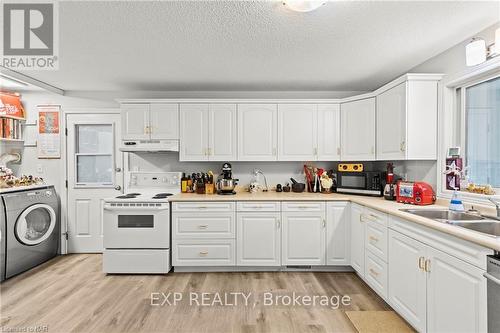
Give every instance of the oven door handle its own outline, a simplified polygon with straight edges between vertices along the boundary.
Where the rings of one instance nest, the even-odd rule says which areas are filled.
[[[123,207],[116,206],[104,205],[103,209],[105,210],[112,211],[122,211],[126,210],[131,211],[162,211],[169,210],[169,206],[155,207],[145,207],[127,206]]]
[[[500,285],[500,279],[499,279],[494,276],[490,274],[485,272],[484,274],[483,272],[483,275],[485,278],[498,285]]]

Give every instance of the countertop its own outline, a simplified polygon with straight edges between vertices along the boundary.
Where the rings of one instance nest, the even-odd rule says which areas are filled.
[[[21,186],[5,188],[0,188],[0,194],[3,194],[13,192],[24,191],[37,189],[41,188],[45,188],[51,185],[42,184],[37,185]]]
[[[500,238],[493,237],[460,227],[436,221],[401,211],[400,209],[410,208],[421,209],[446,209],[448,208],[444,202],[437,201],[437,204],[430,206],[418,206],[401,204],[394,201],[389,201],[379,197],[374,197],[333,193],[329,194],[315,193],[303,193],[283,192],[279,193],[274,191],[253,193],[238,190],[236,195],[206,195],[187,193],[182,193],[169,197],[170,202],[222,201],[348,201],[381,211],[389,214],[454,236],[500,252]]]

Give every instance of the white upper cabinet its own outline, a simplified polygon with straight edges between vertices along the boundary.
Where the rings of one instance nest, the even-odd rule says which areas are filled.
[[[278,107],[278,160],[287,161],[301,161],[316,160],[318,153],[317,141],[318,113],[316,104],[280,104]]]
[[[146,140],[150,138],[149,130],[150,120],[150,108],[149,104],[121,104],[122,126],[122,139],[127,140]]]
[[[208,152],[209,160],[214,161],[233,161],[237,160],[237,111],[236,104],[209,104],[209,119],[208,124],[209,128],[208,133],[209,137],[208,144]]]
[[[235,104],[181,104],[180,111],[181,124],[180,161],[234,161],[237,157],[236,151],[237,147],[236,122],[237,113]]]
[[[151,139],[159,139],[163,140],[174,139],[179,139],[179,109],[178,104],[157,103],[159,104],[150,104],[150,131]]]
[[[433,160],[437,158],[437,143],[438,81],[441,75],[409,74],[405,81],[383,91],[377,95],[377,160],[399,159],[418,160]]]
[[[341,137],[342,135],[341,158],[344,161],[364,161],[375,160],[375,98],[369,98],[348,102],[341,104]]]
[[[238,104],[238,160],[243,161],[273,161],[277,160],[277,104]]]
[[[318,120],[317,143],[317,160],[322,161],[340,161],[340,155],[340,104],[318,104]]]
[[[179,127],[179,118],[178,104],[172,103],[155,103],[151,104],[147,103],[139,103],[135,104],[121,104],[122,124],[122,139],[127,140],[133,140],[168,139],[179,140],[179,135],[178,129]]]
[[[181,104],[180,109],[180,161],[201,161],[208,160],[208,122],[209,108],[208,104]]]
[[[384,92],[377,96],[377,148],[377,160],[400,159],[405,159],[406,131],[406,90],[407,84],[404,82],[395,87]]]

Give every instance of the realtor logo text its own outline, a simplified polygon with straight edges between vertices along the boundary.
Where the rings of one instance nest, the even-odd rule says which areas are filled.
[[[187,302],[191,306],[203,307],[222,306],[236,306],[255,307],[260,304],[266,306],[318,306],[329,307],[333,309],[337,309],[341,306],[349,306],[351,303],[351,297],[347,295],[335,295],[331,296],[325,295],[302,295],[294,292],[287,294],[275,294],[271,292],[266,292],[256,297],[251,293],[237,292],[227,292],[221,293],[217,292],[211,293],[191,292],[187,293],[177,292],[152,292],[150,298],[150,306],[176,306]]]

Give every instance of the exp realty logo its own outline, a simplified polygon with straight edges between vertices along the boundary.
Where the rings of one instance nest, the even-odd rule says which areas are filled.
[[[1,65],[12,70],[54,70],[58,69],[58,9],[57,1],[39,1],[35,0],[10,2],[6,0],[1,5],[3,24]]]

